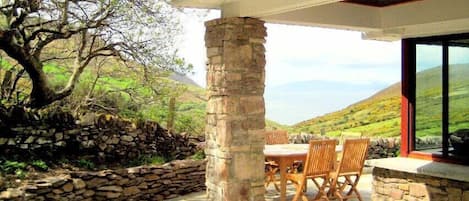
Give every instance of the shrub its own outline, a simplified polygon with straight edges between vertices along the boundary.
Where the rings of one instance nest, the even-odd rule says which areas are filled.
[[[95,164],[91,161],[86,159],[80,159],[79,158],[78,163],[77,165],[82,168],[90,169],[94,169],[95,168]]]
[[[24,178],[26,175],[25,169],[26,169],[27,164],[23,162],[13,161],[6,160],[1,164],[0,165],[1,171],[6,174],[14,174],[19,178]]]
[[[31,165],[36,169],[42,171],[47,171],[49,167],[48,166],[44,161],[40,160],[36,160],[32,162]]]
[[[202,150],[197,151],[193,156],[192,154],[191,159],[197,160],[201,160],[205,159],[206,156],[204,151]]]
[[[150,165],[158,165],[163,164],[168,161],[165,157],[156,155],[143,155],[133,160],[129,161],[128,166],[135,167],[133,166]]]

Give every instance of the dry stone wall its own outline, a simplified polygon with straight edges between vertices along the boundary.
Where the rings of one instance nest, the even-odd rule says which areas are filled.
[[[409,173],[374,167],[373,171],[373,187],[372,200],[380,201],[391,200],[414,201],[429,201],[427,200],[436,201],[469,201],[469,183],[418,174]]]
[[[396,157],[399,155],[400,143],[400,138],[379,138],[377,139],[371,139],[371,140],[368,152],[368,159],[386,158],[391,157]],[[303,134],[298,134],[290,135],[289,138],[290,143],[302,144],[307,143],[311,140],[327,138],[319,135],[310,134],[306,134],[302,133]]]
[[[49,157],[58,158],[63,154],[68,158],[75,156],[85,157],[97,163],[119,163],[128,161],[144,154],[150,154],[158,155],[173,159],[183,159],[193,154],[196,150],[197,143],[200,139],[189,137],[191,136],[171,133],[155,122],[140,122],[136,123],[121,119],[117,117],[109,115],[97,115],[93,114],[86,116],[81,120],[77,120],[65,113],[59,113],[50,117],[33,119],[29,118],[27,119],[21,118],[21,123],[10,122],[0,132],[0,154],[20,154],[39,155],[40,159]]]
[[[59,176],[49,177],[39,180],[31,181],[27,184],[21,187],[0,192],[0,200],[9,201],[21,201],[25,200],[38,201],[48,200],[67,201],[122,200],[134,201],[141,200],[165,200],[193,192],[198,192],[205,189],[205,175],[206,161],[185,160],[181,161],[175,161],[159,166],[144,166],[114,170],[107,170],[96,172],[79,171],[65,173]]]

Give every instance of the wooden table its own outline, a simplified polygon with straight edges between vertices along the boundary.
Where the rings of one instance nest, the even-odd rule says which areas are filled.
[[[309,144],[277,144],[275,145],[265,145],[264,151],[265,159],[271,161],[275,161],[279,165],[280,179],[280,201],[286,201],[286,182],[287,184],[286,177],[287,167],[291,166],[294,161],[304,161],[306,158],[309,146]],[[339,152],[342,150],[342,146],[337,146],[335,151]]]

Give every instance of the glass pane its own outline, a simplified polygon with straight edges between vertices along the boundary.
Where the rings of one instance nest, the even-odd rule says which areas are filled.
[[[450,153],[461,156],[462,155],[469,156],[469,82],[469,40],[462,40],[458,41],[450,41],[449,52],[449,113]]]
[[[439,44],[433,44],[429,45],[425,44],[420,45],[416,45],[416,79],[415,132],[416,133],[415,148],[417,150],[434,153],[442,153],[442,46]]]

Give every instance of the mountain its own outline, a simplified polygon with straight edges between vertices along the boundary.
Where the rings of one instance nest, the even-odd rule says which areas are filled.
[[[340,135],[341,131],[356,132],[361,132],[367,136],[374,136],[378,135],[383,136],[397,136],[400,132],[400,83],[396,83],[378,92],[370,97],[360,101],[338,111],[330,113],[308,120],[299,123],[293,126],[298,131],[313,133],[321,133],[321,130],[325,131],[327,135],[335,136]]]
[[[366,136],[379,136],[383,137],[400,135],[401,82],[392,85],[382,90],[367,98],[350,105],[343,109],[307,120],[299,123],[293,126],[294,130],[313,133],[320,133],[322,129],[327,135],[334,136],[340,135],[342,131],[351,132],[360,132]],[[422,136],[429,135],[434,135],[440,133],[438,128],[441,114],[441,87],[438,91],[439,84],[438,80],[441,80],[441,67],[434,67],[417,73],[417,96],[422,97],[423,93],[425,98],[417,98],[417,114],[433,114],[431,115],[421,115],[417,121],[422,120],[416,129],[420,132]],[[453,130],[466,127],[468,126],[467,119],[468,112],[467,102],[469,102],[469,64],[459,64],[450,66],[450,122]]]
[[[266,108],[266,117],[282,123],[291,125],[298,122],[308,119],[312,116],[322,115],[345,107],[351,103],[359,101],[387,86],[385,83],[354,83],[338,81],[327,81],[314,80],[290,83],[277,86],[273,86],[267,85],[265,90]]]
[[[176,72],[172,74],[168,77],[171,79],[178,82],[188,85],[198,87],[200,87],[197,83],[185,75],[184,75]]]

